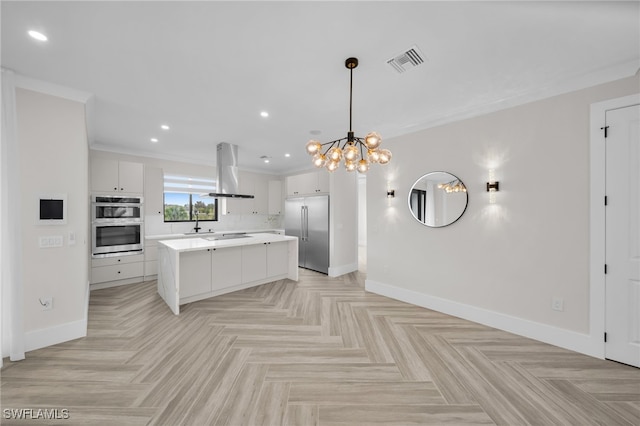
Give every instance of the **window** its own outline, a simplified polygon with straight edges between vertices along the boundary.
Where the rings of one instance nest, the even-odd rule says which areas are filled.
[[[164,222],[182,222],[195,221],[197,211],[197,219],[201,221],[218,221],[218,209],[217,200],[205,195],[211,192],[215,192],[215,184],[213,179],[188,176],[168,175],[164,175]]]

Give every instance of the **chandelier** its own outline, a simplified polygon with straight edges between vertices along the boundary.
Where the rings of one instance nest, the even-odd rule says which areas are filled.
[[[319,168],[325,167],[328,171],[333,172],[339,167],[340,161],[344,159],[344,165],[347,171],[351,172],[356,170],[360,173],[367,173],[371,163],[386,164],[391,160],[392,154],[388,149],[380,149],[381,137],[377,132],[368,133],[364,138],[356,137],[352,129],[352,97],[353,69],[358,66],[358,58],[351,57],[345,60],[345,67],[350,70],[349,128],[347,137],[328,142],[323,144],[316,140],[310,140],[306,145],[307,153],[313,156],[312,163]]]
[[[453,180],[453,181],[445,183],[440,183],[436,186],[440,189],[443,189],[446,193],[461,192],[467,192],[465,185],[458,179]]]

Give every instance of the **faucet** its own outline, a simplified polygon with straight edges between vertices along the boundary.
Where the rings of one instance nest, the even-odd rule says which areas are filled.
[[[198,226],[199,220],[199,213],[195,208],[194,210],[194,214],[196,218],[196,223],[194,229],[197,234],[200,229],[202,228]]]

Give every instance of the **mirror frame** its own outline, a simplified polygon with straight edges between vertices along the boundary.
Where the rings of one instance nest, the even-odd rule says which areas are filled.
[[[440,225],[434,225],[428,224],[418,218],[411,207],[411,203],[412,195],[416,185],[417,184],[426,177],[433,174],[444,173],[452,177],[451,181],[455,180],[459,181],[465,188],[467,188],[463,181],[457,176],[449,172],[443,171],[432,171],[423,175],[416,179],[409,190],[407,200],[407,206],[413,219],[417,222],[424,226],[432,228],[441,228],[449,226],[458,221],[465,213],[469,203],[468,188],[466,192],[465,190],[466,198],[464,207],[456,219],[446,224]]]

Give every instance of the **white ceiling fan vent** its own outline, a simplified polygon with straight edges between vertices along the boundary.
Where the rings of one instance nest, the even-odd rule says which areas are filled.
[[[425,57],[420,51],[418,47],[415,45],[398,55],[386,61],[393,69],[399,73],[402,73],[411,68],[413,68],[425,62]]]

